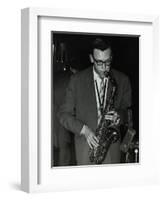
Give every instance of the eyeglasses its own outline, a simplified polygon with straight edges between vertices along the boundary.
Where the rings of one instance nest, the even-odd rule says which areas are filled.
[[[112,58],[108,59],[110,60],[104,61],[98,60],[93,57],[93,58],[95,62],[98,66],[104,66],[102,65],[109,66],[110,66],[111,62],[112,62]]]

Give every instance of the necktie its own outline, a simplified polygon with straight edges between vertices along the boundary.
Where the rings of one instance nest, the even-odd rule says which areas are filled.
[[[98,122],[99,124],[102,114],[102,113],[104,106],[104,90],[105,84],[104,83],[104,79],[101,79],[99,90],[99,99],[100,97],[99,102],[98,117]]]
[[[100,94],[101,104],[103,107],[104,99],[104,79],[101,79],[100,88]]]

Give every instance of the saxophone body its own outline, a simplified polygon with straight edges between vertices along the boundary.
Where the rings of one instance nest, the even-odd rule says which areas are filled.
[[[119,127],[118,126],[113,124],[110,120],[106,119],[105,120],[105,115],[110,111],[115,110],[114,105],[114,101],[117,90],[117,86],[116,82],[111,73],[109,73],[109,84],[111,84],[111,93],[110,97],[106,99],[106,103],[101,119],[97,128],[95,132],[95,134],[99,141],[99,146],[96,148],[90,149],[89,156],[91,162],[95,164],[102,164],[111,145],[112,144],[116,142],[120,139]]]

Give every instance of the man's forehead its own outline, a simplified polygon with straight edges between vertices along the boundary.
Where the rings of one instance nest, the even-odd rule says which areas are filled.
[[[101,57],[99,56],[106,57],[110,57],[111,55],[111,51],[112,53],[111,48],[108,48],[104,50],[96,49],[93,50],[93,55],[96,56]]]

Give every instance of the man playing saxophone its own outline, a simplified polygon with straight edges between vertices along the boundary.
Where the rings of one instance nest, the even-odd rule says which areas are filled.
[[[127,109],[131,104],[131,89],[128,77],[124,74],[112,68],[112,62],[113,56],[110,42],[100,38],[96,38],[93,43],[90,55],[90,60],[93,65],[77,74],[72,77],[67,88],[65,99],[63,104],[60,108],[58,115],[61,124],[67,129],[75,134],[75,141],[77,165],[102,164],[120,163],[120,139],[119,126],[125,122],[127,113]],[[90,154],[90,148],[93,152],[97,152],[95,150],[101,151],[105,148],[103,157],[100,162],[92,162]],[[116,135],[118,137],[112,137],[112,142],[108,137],[99,136],[103,130],[106,135],[107,130],[106,126],[109,126],[109,134]],[[106,139],[109,145],[105,145],[100,149],[101,141]]]

